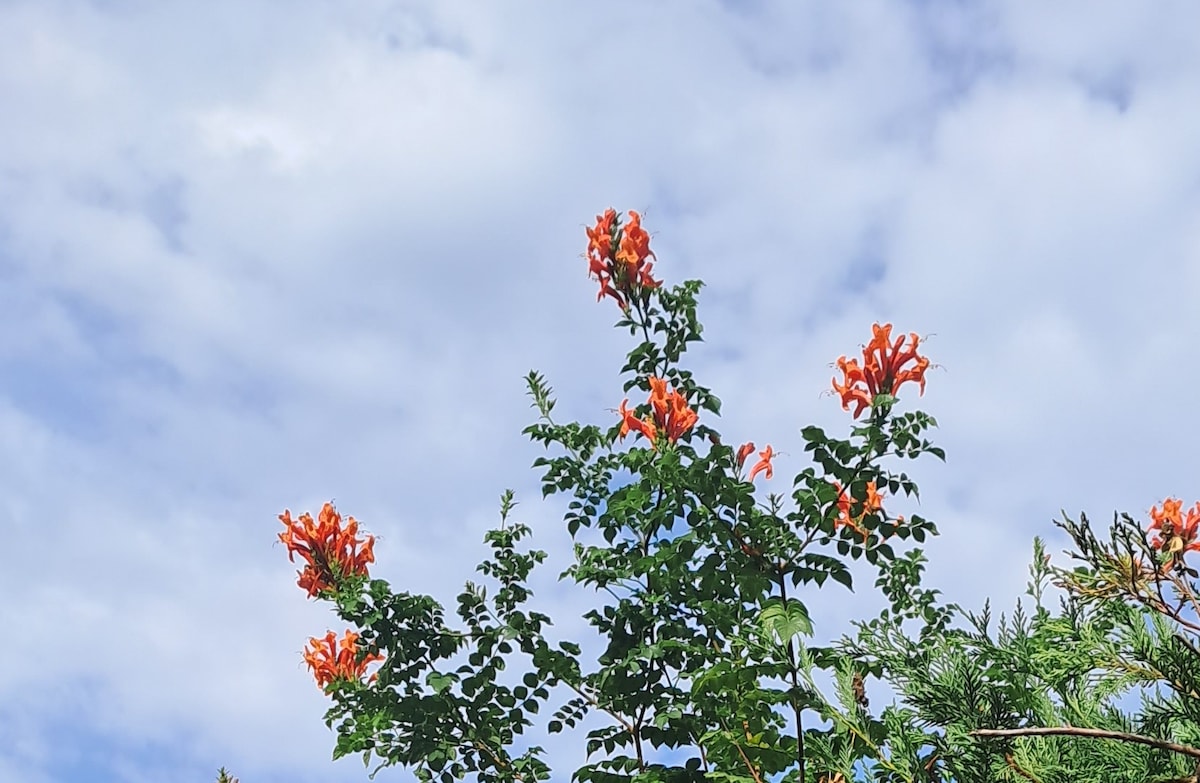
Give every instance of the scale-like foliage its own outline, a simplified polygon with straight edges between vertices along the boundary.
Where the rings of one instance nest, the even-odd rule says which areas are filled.
[[[1169,743],[1195,749],[1200,735],[1195,687],[1200,661],[1185,628],[1135,598],[1135,582],[1121,601],[1115,593],[1099,597],[1094,589],[1118,565],[1120,554],[1104,547],[1090,547],[1087,532],[1067,520],[1062,526],[1083,540],[1085,566],[1070,572],[1050,566],[1040,539],[1035,544],[1029,591],[1035,605],[1031,615],[1018,603],[1010,618],[1000,617],[994,628],[988,607],[978,614],[955,610],[966,623],[938,635],[912,638],[896,618],[884,617],[862,624],[856,638],[844,640],[842,650],[879,672],[894,689],[912,724],[926,729],[944,779],[964,783],[991,781],[1057,781],[1064,783],[1195,781],[1200,752],[1168,748]],[[1055,612],[1043,605],[1045,589],[1052,580],[1066,591]],[[1039,737],[1029,729],[1062,728],[1063,734]],[[1016,729],[1008,736],[989,736],[979,730]],[[1160,573],[1147,575],[1146,587],[1164,576]],[[1111,736],[1101,736],[1071,729],[1099,730]]]

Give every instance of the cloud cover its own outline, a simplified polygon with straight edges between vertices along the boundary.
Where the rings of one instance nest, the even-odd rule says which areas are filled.
[[[585,276],[583,225],[605,206],[644,209],[666,279],[702,278],[707,342],[691,354],[692,367],[724,400],[726,439],[774,443],[784,475],[805,467],[798,427],[814,422],[840,432],[846,417],[824,391],[833,359],[866,340],[873,319],[925,334],[937,364],[921,407],[938,417],[949,464],[918,466],[923,512],[944,531],[929,547],[931,582],[963,604],[1009,606],[1022,588],[1033,534],[1061,542],[1048,522],[1060,509],[1140,513],[1169,493],[1191,498],[1188,402],[1200,329],[1189,307],[1200,287],[1200,56],[1187,38],[1200,13],[1188,4],[1074,3],[1051,8],[994,3],[508,3],[162,3],[11,0],[0,5],[0,407],[4,617],[13,637],[0,658],[0,781],[206,780],[224,763],[247,782],[365,780],[358,761],[328,762],[333,737],[319,721],[325,702],[298,661],[302,644],[336,619],[297,592],[282,549],[271,545],[281,508],[316,510],[329,497],[380,535],[378,575],[449,600],[477,561],[502,488],[516,488],[523,516],[560,556],[568,551],[555,503],[540,503],[521,376],[535,366],[555,385],[563,415],[604,422],[621,397],[615,375],[628,344]],[[835,634],[871,600],[830,591],[812,599],[818,626]],[[546,581],[538,595],[569,635],[582,600]]]

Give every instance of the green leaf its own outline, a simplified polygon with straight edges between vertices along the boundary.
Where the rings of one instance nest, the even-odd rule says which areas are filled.
[[[811,619],[805,606],[799,601],[795,599],[789,599],[786,605],[780,600],[775,599],[760,612],[759,623],[763,630],[775,636],[780,643],[784,644],[800,634],[811,636],[813,632]]]
[[[458,678],[452,674],[443,674],[432,670],[426,677],[426,682],[436,693],[440,694],[450,687]]]

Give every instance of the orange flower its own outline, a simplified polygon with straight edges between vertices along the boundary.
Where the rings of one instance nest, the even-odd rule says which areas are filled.
[[[751,483],[759,472],[764,472],[768,480],[773,477],[773,468],[771,464],[771,460],[775,454],[769,443],[764,450],[759,452],[760,460],[752,469],[749,475],[748,479]]]
[[[1185,518],[1182,509],[1182,501],[1175,498],[1168,498],[1163,501],[1161,511],[1156,504],[1151,508],[1150,514],[1153,521],[1147,532],[1155,531],[1150,543],[1155,548],[1172,555],[1172,559],[1168,564],[1181,562],[1184,554],[1189,551],[1200,551],[1200,541],[1197,541],[1197,535],[1200,530],[1200,501],[1188,510]]]
[[[595,226],[586,229],[589,240],[587,255],[589,262],[589,275],[595,278],[601,286],[596,301],[610,295],[624,311],[627,297],[640,289],[658,288],[662,283],[651,276],[653,264],[649,259],[655,256],[649,248],[649,235],[641,226],[639,213],[630,210],[628,224],[622,228],[616,211],[610,208],[602,215],[598,215]]]
[[[651,390],[649,401],[652,409],[653,421],[648,417],[639,419],[633,411],[627,410],[628,398],[622,402],[618,412],[623,418],[619,437],[623,438],[631,431],[637,431],[654,443],[659,432],[664,433],[669,441],[674,443],[694,426],[698,420],[698,414],[688,406],[685,398],[676,391],[668,389],[665,379],[653,377],[649,379]]]
[[[656,414],[665,412],[669,404],[668,399],[669,398],[668,385],[664,378],[650,377],[648,381],[650,388],[650,396],[649,400]]]
[[[674,442],[693,427],[699,417],[688,405],[685,398],[676,391],[669,390],[665,379],[653,377],[648,380],[651,387],[650,401],[658,427],[665,429],[669,441]]]
[[[755,444],[752,442],[747,442],[738,449],[736,457],[736,464],[739,469],[743,466],[746,459],[755,449]]]
[[[615,209],[610,208],[601,216],[597,216],[597,222],[595,227],[586,229],[589,240],[588,254],[590,258],[594,258],[599,261],[612,260],[619,240],[614,241],[614,235],[619,238],[619,230],[617,214]]]
[[[600,292],[596,300],[602,299],[607,293],[621,302],[620,296],[611,285],[612,266],[620,240],[620,229],[617,222],[617,212],[610,208],[602,216],[598,216],[595,227],[586,229],[589,240],[587,255],[589,262],[589,275],[594,276],[600,283]]]
[[[863,362],[861,367],[857,359],[847,359],[844,355],[838,359],[836,365],[843,373],[843,380],[832,379],[834,391],[841,396],[844,410],[848,410],[852,402],[856,404],[855,418],[872,405],[875,396],[882,394],[895,394],[903,382],[919,382],[921,395],[925,386],[924,374],[931,362],[917,353],[920,338],[914,333],[898,337],[893,344],[890,337],[892,324],[880,326],[877,322],[873,327],[873,337],[870,343],[863,348]],[[904,368],[910,362],[916,362],[912,367]],[[910,345],[904,345],[906,338]]]
[[[305,661],[314,675],[318,686],[323,689],[335,681],[360,681],[368,665],[384,660],[382,655],[373,653],[360,657],[357,642],[360,635],[348,629],[339,643],[333,631],[328,631],[324,638],[311,638],[303,656]],[[369,681],[374,681],[377,675],[373,674]]]
[[[353,575],[368,576],[367,564],[374,562],[373,548],[374,536],[358,537],[358,521],[349,516],[343,528],[342,518],[331,503],[325,503],[316,522],[307,512],[297,520],[292,520],[289,509],[278,517],[287,529],[279,535],[279,540],[287,546],[290,562],[298,553],[307,564],[299,573],[298,585],[307,591],[309,597],[316,596],[323,590],[332,588],[338,579]]]
[[[866,515],[882,510],[882,493],[878,492],[874,481],[868,482],[867,487],[867,497],[863,504],[862,510],[857,516],[851,517],[851,509],[854,502],[838,481],[833,481],[834,485],[838,491],[837,505],[839,513],[838,518],[835,522],[835,527],[840,526],[848,527],[860,535],[865,542],[868,534],[858,526]]]
[[[624,229],[615,260],[623,263],[634,270],[640,275],[649,272],[649,268],[653,263],[646,260],[655,255],[649,248],[649,235],[642,227],[640,221],[640,214],[635,211],[629,211],[629,221]]]
[[[618,412],[622,417],[622,423],[620,433],[622,439],[631,431],[636,431],[652,442],[656,440],[657,432],[655,425],[648,417],[638,418],[635,413],[627,408],[628,399],[622,401]]]

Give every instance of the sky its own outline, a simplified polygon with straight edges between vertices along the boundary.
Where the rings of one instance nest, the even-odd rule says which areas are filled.
[[[722,400],[725,441],[772,443],[780,492],[806,463],[799,428],[813,423],[844,434],[850,418],[828,394],[831,362],[868,341],[875,320],[927,336],[928,391],[903,400],[935,415],[948,460],[916,463],[922,501],[893,509],[934,519],[942,536],[928,543],[929,583],[963,606],[1010,608],[1024,589],[1033,536],[1043,536],[1062,564],[1061,510],[1103,523],[1118,509],[1140,517],[1165,497],[1200,498],[1194,470],[1200,272],[1200,7],[1184,2],[637,2],[579,3],[47,0],[0,0],[0,529],[8,555],[1,570],[0,780],[31,783],[211,781],[222,764],[247,783],[366,781],[361,760],[330,761],[335,736],[322,723],[326,702],[299,658],[307,638],[343,627],[326,604],[306,601],[276,536],[282,509],[317,511],[330,498],[379,537],[374,575],[449,602],[472,573],[506,487],[551,558],[535,597],[565,639],[587,632],[579,616],[595,599],[554,581],[570,552],[559,499],[541,501],[536,447],[519,433],[534,418],[521,378],[537,368],[555,389],[560,417],[607,424],[623,396],[617,373],[631,344],[586,274],[584,227],[607,207],[641,210],[667,283],[700,277],[705,338],[687,364]],[[879,608],[867,581],[856,595],[832,588],[808,598],[819,633],[836,637]],[[580,755],[572,743],[555,740],[550,758],[565,781]],[[411,781],[404,770],[384,770],[376,780]]]

